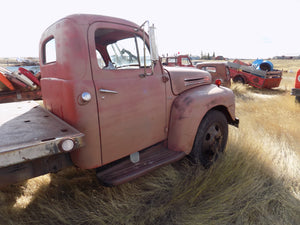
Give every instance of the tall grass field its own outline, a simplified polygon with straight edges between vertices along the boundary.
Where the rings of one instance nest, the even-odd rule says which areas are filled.
[[[109,188],[100,185],[96,179],[94,171],[87,171],[73,168],[54,174],[49,174],[32,179],[20,184],[0,188],[0,224],[6,225],[11,224],[72,224],[94,225],[98,224],[169,225],[224,225],[228,224],[255,225],[300,225],[300,104],[295,104],[295,97],[289,94],[294,85],[296,71],[300,68],[300,60],[272,60],[275,68],[284,71],[280,87],[270,90],[261,90],[245,85],[235,84],[231,87],[236,96],[236,113],[240,120],[240,128],[229,127],[229,138],[225,152],[211,168],[206,170],[190,164],[186,159],[171,165],[166,166],[133,181],[116,187]]]

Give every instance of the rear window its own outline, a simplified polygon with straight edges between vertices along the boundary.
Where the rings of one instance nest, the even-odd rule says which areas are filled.
[[[56,39],[52,38],[50,39],[45,43],[43,51],[44,51],[43,57],[44,56],[43,62],[44,64],[48,64],[51,63],[56,62],[56,49],[55,40]]]

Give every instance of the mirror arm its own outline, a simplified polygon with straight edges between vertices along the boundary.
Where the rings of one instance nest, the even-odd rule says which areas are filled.
[[[141,30],[141,28],[145,26],[146,22],[148,24],[149,32],[149,39],[150,45],[151,63],[151,74],[147,74],[147,72],[146,67],[147,69],[146,62],[146,40],[145,29],[142,29],[143,35],[143,45],[144,63],[144,74],[138,76],[143,77],[150,76],[154,74],[154,66],[155,66],[158,59],[157,47],[155,41],[154,29],[155,29],[153,24],[151,28],[148,20],[146,20],[137,30]]]

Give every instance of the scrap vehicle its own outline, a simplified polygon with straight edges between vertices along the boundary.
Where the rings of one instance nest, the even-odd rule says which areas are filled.
[[[162,59],[161,59],[164,66],[172,66],[189,67],[194,67],[192,62],[189,56],[187,55],[179,55],[175,56],[162,57]]]
[[[98,179],[104,184],[110,186],[117,185],[131,180],[159,167],[179,160],[186,156],[194,162],[208,169],[225,149],[228,135],[228,124],[238,127],[239,120],[235,117],[235,98],[231,90],[211,83],[211,75],[207,72],[192,68],[163,67],[157,53],[153,26],[146,22],[141,26],[123,19],[97,15],[77,14],[68,16],[56,22],[45,30],[40,41],[39,50],[43,107],[33,101],[17,102],[0,104],[0,185],[7,185],[47,173],[59,171],[69,166],[75,166],[84,169],[94,170]],[[148,25],[149,33],[144,32]]]
[[[173,66],[186,67],[195,67],[209,72],[210,73],[212,78],[212,82],[215,83],[217,79],[221,81],[221,85],[226,87],[230,87],[231,83],[231,79],[229,73],[229,69],[226,63],[218,62],[200,62],[199,60],[195,61],[197,63],[195,64],[193,63],[191,59],[188,55],[179,55],[175,56],[167,57],[162,57],[162,62],[164,66],[173,67]]]
[[[292,93],[290,94],[295,96],[295,101],[298,103],[300,103],[300,69],[299,69],[296,74],[295,84],[295,88],[292,88],[291,92]]]
[[[17,66],[13,66],[8,68],[0,67],[0,103],[12,102],[30,100],[39,100],[43,97],[41,96],[40,83],[38,77],[39,73],[35,73],[31,70],[27,70],[25,66],[21,67]],[[37,67],[39,66],[34,66]]]
[[[231,79],[232,77],[233,82],[238,82],[244,84],[248,84],[254,87],[262,89],[264,88],[269,89],[279,87],[280,83],[282,79],[282,70],[275,70],[272,63],[270,61],[258,60],[255,61],[251,64],[246,63],[239,60],[235,60],[232,62],[228,62],[230,73]]]
[[[229,67],[228,68],[227,62],[202,62],[196,64],[196,68],[207,71],[211,74],[212,78],[212,81],[215,83],[218,78],[221,82],[221,86],[222,85],[226,87],[230,87],[231,85],[231,79]]]

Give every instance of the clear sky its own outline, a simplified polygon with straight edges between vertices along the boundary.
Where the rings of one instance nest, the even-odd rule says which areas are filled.
[[[62,0],[6,0],[1,3],[0,21],[1,27],[0,40],[0,57],[37,57],[39,40],[43,31],[50,25],[57,20],[68,15],[78,13],[84,13],[105,15],[123,18],[141,24],[147,19],[156,26],[157,43],[160,55],[165,54],[173,55],[177,53],[199,55],[205,53],[220,55],[231,58],[266,58],[278,55],[300,55],[300,0],[254,0],[250,1],[232,0],[145,0],[74,0],[70,1]]]

